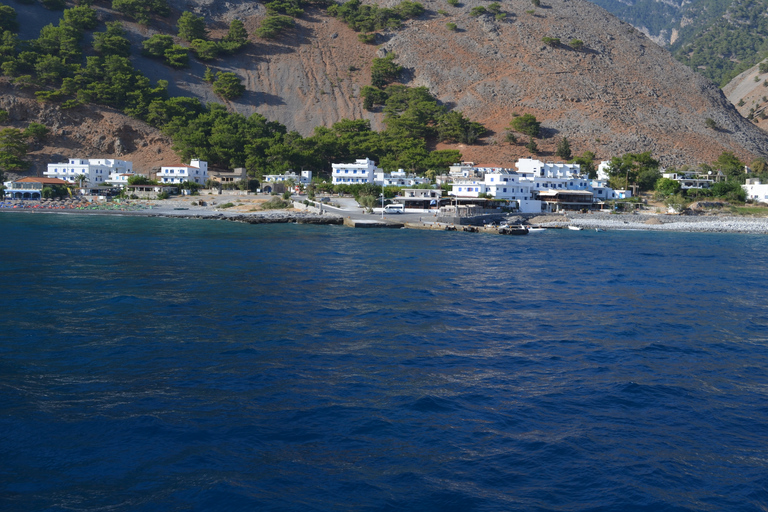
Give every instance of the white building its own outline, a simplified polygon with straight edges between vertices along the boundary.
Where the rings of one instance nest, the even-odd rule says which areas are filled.
[[[110,184],[117,187],[124,188],[128,185],[128,179],[136,175],[135,173],[119,173],[111,173],[107,181]]]
[[[346,164],[332,164],[332,182],[334,185],[341,184],[356,184],[373,183],[375,179],[375,174],[378,170],[374,162],[368,158],[363,159],[357,159],[354,163]]]
[[[46,177],[59,179],[79,184],[78,176],[84,176],[83,181],[83,186],[97,186],[101,184],[110,182],[110,176],[124,174],[133,175],[132,162],[114,159],[74,159],[74,158],[62,163],[52,163],[47,165],[47,170],[43,173]]]
[[[768,203],[768,184],[762,184],[760,180],[756,178],[746,179],[746,183],[741,187],[746,191],[747,198],[757,202]]]
[[[301,175],[298,175],[294,172],[288,172],[278,175],[265,175],[263,179],[264,182],[275,183],[285,182],[290,180],[297,184],[308,185],[312,179],[312,171],[301,171]]]
[[[708,178],[701,177],[692,173],[681,174],[675,173],[663,173],[662,177],[676,181],[680,183],[681,189],[685,190],[690,189],[709,189],[714,183],[714,181]]]
[[[208,178],[208,165],[206,161],[201,161],[197,159],[193,159],[188,166],[183,164],[172,166],[163,166],[157,176],[157,181],[163,184],[177,184],[189,181],[190,182],[197,183],[201,185],[205,184]]]
[[[398,171],[388,174],[378,170],[374,174],[374,183],[386,187],[392,186],[397,187],[411,187],[423,184],[429,184],[430,180],[425,177],[420,177],[413,174],[406,173],[403,169],[399,169]]]
[[[494,198],[516,202],[520,211],[524,213],[541,213],[541,202],[533,196],[530,182],[523,181],[517,173],[511,173],[504,170],[499,170],[495,172],[485,172],[482,179],[456,179],[449,194],[459,198],[476,198],[483,194],[489,194]]]

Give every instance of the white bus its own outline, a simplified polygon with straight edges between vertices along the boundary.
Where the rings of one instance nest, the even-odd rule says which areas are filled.
[[[404,205],[400,204],[389,204],[384,207],[384,212],[387,213],[404,213]]]

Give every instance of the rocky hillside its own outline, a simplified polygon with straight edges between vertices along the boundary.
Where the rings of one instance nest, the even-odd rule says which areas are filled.
[[[762,129],[768,131],[768,73],[760,72],[760,66],[757,65],[742,73],[732,80],[723,90],[728,100],[732,102],[743,116],[748,118]]]
[[[444,103],[460,110],[492,131],[481,144],[473,146],[441,146],[461,148],[464,158],[489,164],[510,165],[517,157],[530,155],[523,145],[503,142],[504,131],[515,114],[532,113],[542,122],[545,138],[538,143],[543,158],[552,158],[557,139],[567,136],[575,153],[592,150],[602,159],[628,152],[650,151],[667,165],[711,162],[723,151],[732,151],[744,160],[768,155],[768,136],[739,114],[715,85],[688,69],[630,25],[585,0],[546,0],[535,10],[529,0],[510,0],[501,3],[507,18],[499,22],[491,15],[470,16],[470,10],[487,2],[469,0],[453,8],[442,0],[426,0],[427,13],[419,19],[408,21],[401,30],[379,33],[376,46],[360,43],[355,32],[320,10],[308,10],[293,29],[275,42],[255,39],[245,53],[208,64],[215,70],[233,71],[243,78],[248,93],[227,106],[245,114],[260,113],[306,135],[319,125],[329,125],[343,118],[367,118],[381,128],[384,116],[363,110],[360,89],[370,83],[370,59],[392,52],[406,69],[401,82],[413,86],[425,86]],[[50,143],[51,152],[110,156],[109,147],[94,152],[94,135],[121,140],[123,157],[137,160],[159,150],[146,165],[156,166],[169,155],[168,145],[156,131],[114,112],[94,108],[75,114],[44,106],[37,118],[57,115],[62,121]],[[240,1],[189,0],[177,3],[173,16],[164,22],[153,22],[148,28],[129,23],[118,14],[98,6],[102,22],[121,18],[130,29],[135,43],[155,32],[174,33],[173,22],[183,8],[206,16],[214,38],[233,16],[243,19],[251,32],[266,13],[261,3]],[[171,92],[221,102],[202,79],[205,66],[195,61],[189,69],[176,71],[137,55],[138,48],[134,49],[134,64],[153,80],[163,78],[172,82]],[[0,108],[18,96],[18,91],[4,89],[0,98]],[[542,37],[559,38],[562,44],[552,46],[542,43]],[[585,43],[579,50],[570,44],[575,38]],[[121,124],[130,127],[130,136],[120,131]],[[448,22],[458,25],[454,32],[445,27]],[[68,117],[82,115],[87,122]],[[395,1],[381,3],[391,7]]]

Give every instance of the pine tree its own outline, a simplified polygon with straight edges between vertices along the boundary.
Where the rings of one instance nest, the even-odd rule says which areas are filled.
[[[214,81],[215,77],[210,67],[206,67],[206,69],[204,75],[204,81],[208,83],[212,83]]]
[[[538,147],[533,137],[531,137],[529,142],[526,146],[527,149],[534,155],[538,153]]]
[[[572,158],[572,154],[568,138],[564,137],[559,141],[555,154],[565,160],[568,160]]]

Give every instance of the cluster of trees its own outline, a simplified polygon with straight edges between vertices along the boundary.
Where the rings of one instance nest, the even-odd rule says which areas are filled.
[[[332,4],[326,9],[329,15],[340,18],[352,29],[359,32],[372,32],[377,30],[394,29],[400,28],[403,21],[421,16],[426,11],[422,3],[404,0],[393,8],[381,8],[375,5],[362,4],[361,0],[349,0],[342,4]]]
[[[156,34],[142,42],[142,55],[163,60],[166,65],[177,68],[189,67],[189,50],[191,49],[199,60],[204,61],[215,60],[220,54],[235,54],[248,44],[248,35],[241,20],[235,19],[231,21],[227,35],[221,41],[212,41],[208,39],[208,31],[205,24],[204,18],[185,11],[180,17],[177,24],[178,37],[190,44],[189,48],[175,43],[172,35]]]
[[[49,128],[39,123],[31,122],[25,130],[21,130],[16,128],[3,128],[0,132],[0,182],[2,182],[5,172],[12,171],[18,172],[27,170],[30,163],[24,160],[29,149],[29,142],[33,140],[43,141],[49,132]],[[0,123],[8,119],[8,112],[0,110]]]

